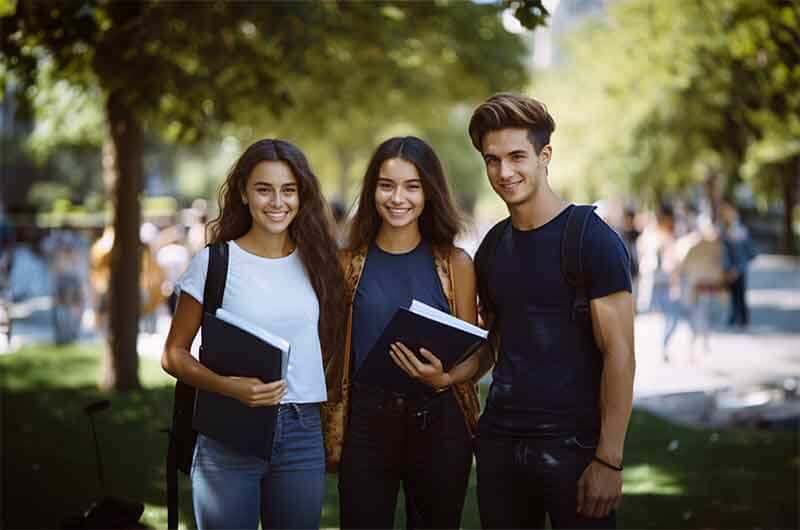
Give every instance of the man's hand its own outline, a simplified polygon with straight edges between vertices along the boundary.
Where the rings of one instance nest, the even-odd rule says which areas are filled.
[[[390,354],[394,362],[410,376],[436,389],[443,388],[449,386],[452,382],[448,373],[443,371],[443,367],[441,361],[432,353],[424,348],[420,348],[420,353],[429,363],[422,363],[413,352],[403,344],[398,342],[390,345]]]
[[[622,473],[611,469],[593,460],[584,471],[578,482],[577,503],[577,512],[585,517],[602,518],[608,516],[612,509],[617,509],[622,499]]]

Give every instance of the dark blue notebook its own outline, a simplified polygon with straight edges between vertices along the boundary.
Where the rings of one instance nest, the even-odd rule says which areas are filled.
[[[198,390],[193,419],[193,428],[208,437],[223,443],[237,450],[267,459],[270,458],[278,406],[249,407],[234,399],[217,393]],[[282,351],[258,337],[211,314],[204,313],[202,327],[202,346],[200,352],[200,362],[214,372],[225,376],[256,377],[266,383],[280,380],[282,371]]]
[[[452,367],[469,356],[477,348],[485,342],[485,338],[416,313],[404,308],[399,308],[356,372],[354,381],[394,392],[406,394],[419,394],[431,391],[429,386],[412,378],[396,365],[389,353],[389,346],[395,342],[403,342],[410,350],[417,352],[422,346],[438,357],[445,371],[449,371]],[[420,356],[420,360],[426,361]]]

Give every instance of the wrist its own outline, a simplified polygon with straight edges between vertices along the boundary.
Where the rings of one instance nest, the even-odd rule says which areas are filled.
[[[620,472],[624,469],[621,461],[618,463],[612,463],[602,458],[595,454],[593,457],[593,461],[597,462],[603,466],[618,472]]]
[[[436,392],[441,392],[445,391],[450,388],[453,383],[452,379],[448,372],[444,372],[442,378],[434,384],[434,388]]]

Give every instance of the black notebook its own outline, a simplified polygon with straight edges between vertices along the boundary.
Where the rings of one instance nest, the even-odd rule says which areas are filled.
[[[417,394],[431,391],[429,386],[410,377],[391,358],[389,348],[392,343],[401,342],[413,351],[418,352],[419,348],[424,347],[439,358],[445,371],[449,371],[456,364],[467,357],[486,340],[487,332],[482,329],[418,301],[414,300],[409,308],[399,308],[355,374],[355,381],[364,384],[403,394]],[[418,356],[421,360],[425,361],[424,357]]]
[[[281,379],[288,363],[289,346],[286,341],[273,335],[265,337],[266,332],[249,325],[220,309],[216,315],[205,313],[203,317],[200,362],[219,375],[257,378],[266,383]],[[206,436],[240,451],[269,459],[277,415],[277,406],[249,407],[235,399],[217,393],[198,390],[193,419],[193,428]]]

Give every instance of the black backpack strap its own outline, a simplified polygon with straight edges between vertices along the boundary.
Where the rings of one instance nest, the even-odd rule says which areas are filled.
[[[570,210],[562,236],[561,247],[561,264],[562,272],[568,284],[576,290],[573,301],[571,318],[574,320],[579,312],[588,312],[589,304],[587,289],[587,283],[583,268],[583,258],[582,254],[584,234],[592,213],[596,207],[592,205],[575,205]]]
[[[196,432],[191,428],[192,415],[196,393],[195,388],[177,380],[174,397],[172,427],[170,432],[166,466],[166,486],[169,529],[178,529],[178,469],[189,475],[191,467],[191,456],[196,438]],[[223,242],[209,245],[209,261],[203,295],[203,312],[213,314],[221,306],[226,284],[228,264],[228,244]],[[179,433],[188,437],[179,447]]]
[[[506,234],[511,223],[510,216],[494,225],[485,236],[475,255],[474,263],[476,272],[476,279],[478,294],[480,300],[480,304],[485,307],[487,312],[493,314],[494,320],[489,330],[490,335],[489,339],[491,345],[493,340],[499,329],[499,322],[497,312],[489,292],[488,285],[492,262],[501,239]],[[495,351],[495,356],[499,353]]]
[[[226,242],[209,245],[209,264],[204,288],[203,301],[203,309],[205,313],[214,314],[218,308],[222,305],[226,284],[228,264],[228,246]]]

